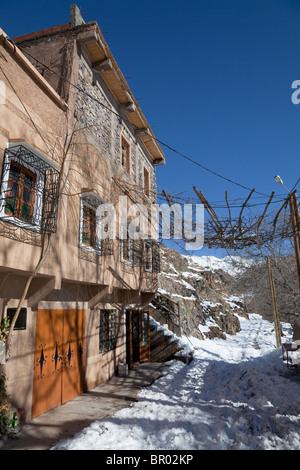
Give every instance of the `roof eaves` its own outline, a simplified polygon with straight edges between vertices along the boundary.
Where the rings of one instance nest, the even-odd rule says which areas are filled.
[[[141,129],[145,134],[141,136],[141,140],[151,155],[154,161],[159,161],[160,163],[165,160],[165,156],[139,105],[132,92],[116,61],[105,40],[97,23],[88,23],[80,26],[81,31],[77,31],[77,41],[80,45],[84,46],[88,53],[92,63],[93,70],[101,75],[103,79],[115,97],[118,103],[122,106],[124,111],[127,115],[127,117],[137,131],[137,134]]]

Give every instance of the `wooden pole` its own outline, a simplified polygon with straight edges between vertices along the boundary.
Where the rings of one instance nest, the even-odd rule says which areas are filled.
[[[299,224],[300,222],[299,209],[296,192],[295,192],[290,195],[289,201],[290,211],[290,216],[293,232],[294,243],[294,247],[296,259],[298,278],[299,290],[300,288],[300,253],[299,230]]]
[[[277,347],[281,347],[281,332],[279,318],[277,303],[276,297],[276,293],[275,288],[274,279],[270,263],[270,259],[268,256],[267,260],[268,266],[269,279],[271,296],[273,308],[274,322],[275,327],[276,341]]]

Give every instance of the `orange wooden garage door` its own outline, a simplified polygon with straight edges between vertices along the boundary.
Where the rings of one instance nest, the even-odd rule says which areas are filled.
[[[37,314],[34,365],[33,385],[32,418],[37,416],[76,397],[83,392],[84,386],[85,314],[85,310],[38,310]]]

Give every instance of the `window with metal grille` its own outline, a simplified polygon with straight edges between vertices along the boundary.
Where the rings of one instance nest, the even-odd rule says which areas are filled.
[[[154,239],[148,239],[144,241],[143,257],[144,263],[144,270],[150,272],[155,273],[159,273],[160,271],[160,244]]]
[[[122,261],[130,262],[131,260],[130,240],[130,239],[128,238],[124,240],[122,240]]]
[[[121,237],[121,261],[132,266],[133,264],[133,241],[131,237],[130,238],[129,228],[128,228],[130,222],[124,222],[121,228],[122,239]]]
[[[100,345],[99,350],[103,353],[112,350],[116,348],[117,338],[117,332],[116,323],[117,319],[116,310],[110,309],[112,310],[100,310]]]
[[[152,270],[152,243],[150,242],[146,242],[145,240],[144,245],[144,267],[145,271],[151,272]]]
[[[44,233],[56,233],[57,225],[58,189],[59,175],[58,166],[40,153],[24,142],[17,144],[11,144],[6,150],[3,164],[2,177],[0,196],[0,215],[1,219],[19,226]]]
[[[129,176],[130,174],[130,145],[126,139],[122,136],[121,147],[121,161],[122,167],[126,172]]]
[[[83,249],[94,253],[100,256],[111,255],[113,254],[113,239],[109,238],[103,238],[103,234],[108,230],[108,225],[103,224],[102,216],[97,213],[99,206],[106,203],[96,194],[92,193],[87,193],[80,199],[80,225],[79,246]]]

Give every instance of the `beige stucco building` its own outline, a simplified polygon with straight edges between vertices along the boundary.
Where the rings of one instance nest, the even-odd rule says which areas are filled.
[[[120,363],[132,364],[149,358],[149,317],[147,308],[158,288],[159,252],[150,216],[152,204],[156,202],[155,166],[164,164],[164,155],[109,49],[97,23],[84,23],[76,6],[71,6],[70,23],[10,40],[0,31],[0,128],[0,164],[2,168],[0,208],[0,321],[6,316],[12,318],[21,298],[28,279],[42,260],[22,303],[22,309],[14,329],[8,360],[2,366],[7,377],[7,389],[20,414],[29,419],[69,400],[83,391],[92,388],[115,374]],[[131,241],[127,236],[129,227],[137,227],[134,209],[138,203],[147,215],[147,234]],[[115,228],[113,236],[103,240],[109,229]],[[114,219],[108,217],[109,207],[114,209]]]

